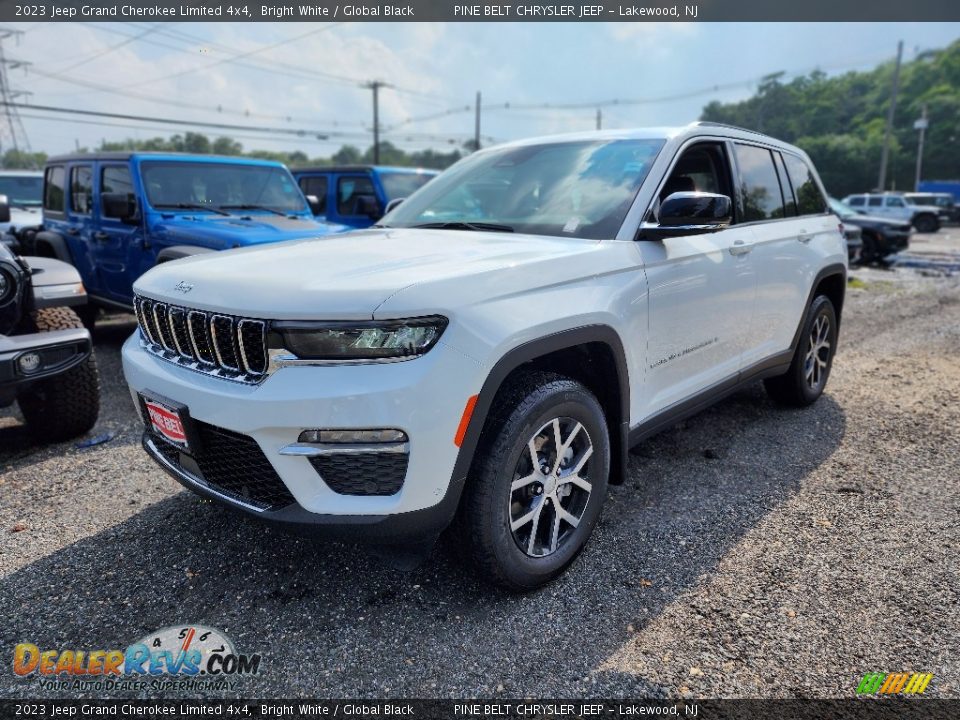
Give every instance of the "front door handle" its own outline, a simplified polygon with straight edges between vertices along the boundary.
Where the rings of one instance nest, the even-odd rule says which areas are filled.
[[[65,231],[70,235],[75,236],[79,234],[79,228],[75,227],[70,227]]]
[[[742,240],[736,240],[729,248],[730,254],[736,256],[745,254],[751,252],[753,245]]]
[[[93,239],[99,242],[103,242],[108,241],[109,237],[108,233],[101,231],[93,233]]]

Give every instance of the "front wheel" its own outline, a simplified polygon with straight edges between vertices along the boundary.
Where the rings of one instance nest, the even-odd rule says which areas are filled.
[[[459,535],[474,564],[490,581],[515,591],[530,591],[560,575],[582,551],[596,524],[606,494],[610,464],[610,447],[605,415],[595,396],[580,383],[551,373],[533,373],[514,380],[499,394],[488,423],[488,434],[480,444],[457,519]]]
[[[836,315],[832,302],[825,295],[818,295],[810,306],[790,368],[785,374],[764,380],[766,391],[774,400],[783,404],[800,407],[811,404],[819,398],[827,383],[836,349],[838,334]]]
[[[928,214],[921,214],[914,219],[914,226],[918,232],[927,233],[937,232],[940,227],[939,220],[934,215]]]

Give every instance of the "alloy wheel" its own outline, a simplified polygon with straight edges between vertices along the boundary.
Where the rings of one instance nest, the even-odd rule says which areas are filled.
[[[543,557],[553,554],[566,543],[576,530],[588,505],[592,489],[589,472],[594,449],[588,430],[579,422],[567,416],[549,420],[528,440],[527,447],[515,467],[508,505],[508,514],[512,536],[520,549],[530,557]]]
[[[830,334],[830,321],[826,315],[821,314],[814,323],[809,335],[807,352],[805,357],[804,372],[806,382],[811,391],[818,392],[825,381],[831,351]]]

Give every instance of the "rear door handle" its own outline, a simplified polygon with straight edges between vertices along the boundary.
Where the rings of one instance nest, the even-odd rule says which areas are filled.
[[[93,234],[93,239],[99,242],[104,242],[109,239],[109,235],[106,232],[100,231]]]
[[[75,227],[68,227],[66,231],[68,235],[72,235],[74,236],[79,234],[79,229]]]
[[[811,241],[813,237],[813,234],[808,232],[802,229],[796,238],[802,243],[807,243]]]
[[[736,240],[729,248],[730,255],[742,255],[751,252],[753,245],[742,240]]]

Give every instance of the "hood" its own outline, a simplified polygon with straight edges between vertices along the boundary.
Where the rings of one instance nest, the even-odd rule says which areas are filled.
[[[530,273],[522,272],[529,282],[561,282],[557,268],[580,277],[591,272],[591,264],[585,260],[606,242],[503,233],[412,229],[371,229],[314,240],[238,249],[216,254],[207,253],[163,264],[144,274],[134,285],[135,291],[152,298],[206,310],[270,319],[369,319],[381,304],[402,290],[415,287],[441,304],[456,302],[457,288],[479,285],[462,281],[481,274],[496,278],[505,267],[519,272],[533,265],[550,263],[551,273],[530,268]],[[580,254],[584,259],[569,260]]]
[[[841,219],[842,222],[862,226],[872,226],[909,227],[910,223],[905,220],[858,214],[849,218]]]
[[[261,213],[235,214],[224,216],[213,213],[183,214],[174,215],[163,213],[159,222],[153,224],[152,234],[170,244],[202,245],[216,250],[303,238],[313,238],[347,230],[346,226],[318,221],[310,216],[298,216],[292,217]]]

